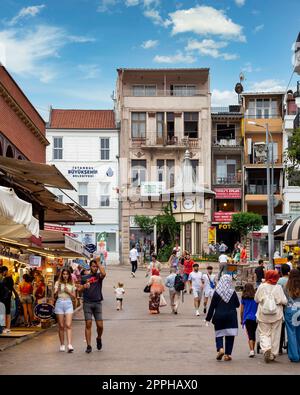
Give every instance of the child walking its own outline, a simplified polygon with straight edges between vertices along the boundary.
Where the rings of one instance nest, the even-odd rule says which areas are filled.
[[[119,282],[117,288],[115,288],[116,299],[117,303],[117,309],[118,311],[123,309],[123,297],[125,293],[124,286],[124,284]]]
[[[241,305],[241,321],[243,328],[246,327],[248,338],[250,351],[249,356],[252,359],[255,355],[256,333],[257,326],[256,313],[257,313],[258,305],[254,299],[255,295],[255,291],[254,287],[251,283],[247,283],[244,288],[242,296]]]

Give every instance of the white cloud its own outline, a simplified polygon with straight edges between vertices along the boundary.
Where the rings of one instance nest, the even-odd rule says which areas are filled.
[[[224,42],[217,42],[211,39],[204,39],[203,41],[191,40],[189,41],[187,46],[185,49],[188,51],[197,51],[203,56],[210,56],[214,58],[222,58],[225,60],[236,60],[238,57],[238,55],[219,52],[221,51],[219,50],[228,46],[228,43]]]
[[[158,44],[159,42],[156,40],[146,40],[148,41],[144,41],[141,46],[144,49],[148,49],[155,48]]]
[[[98,65],[94,64],[80,64],[82,65],[78,65],[79,72],[80,71],[83,75],[83,79],[95,79],[99,77],[101,70]]]
[[[19,12],[8,24],[11,26],[15,25],[16,24],[21,20],[27,17],[33,17],[40,13],[42,9],[46,7],[45,5],[39,5],[37,6],[31,6],[22,8]]]
[[[263,81],[257,82],[255,82],[251,84],[251,90],[255,91],[256,92],[277,92],[284,91],[286,90],[286,86],[284,86],[284,81],[280,80],[272,79],[268,79]]]
[[[166,56],[156,55],[154,59],[154,62],[159,63],[173,64],[178,63],[187,63],[189,64],[194,63],[196,62],[196,58],[191,55],[185,54],[181,53],[183,52],[178,51],[175,55]]]
[[[246,2],[246,0],[235,0],[236,5],[240,7],[244,6]]]
[[[152,22],[156,25],[160,25],[166,27],[168,27],[171,23],[171,21],[169,20],[165,20],[163,19],[158,11],[154,9],[149,9],[144,11],[144,16],[145,16],[153,21]]]
[[[251,73],[256,72],[260,72],[261,70],[261,68],[259,68],[253,67],[252,63],[248,62],[247,62],[242,69],[243,72]]]
[[[181,33],[192,32],[201,35],[218,35],[227,39],[231,39],[244,42],[247,41],[243,33],[243,27],[235,23],[226,15],[224,11],[215,9],[215,8],[207,6],[197,6],[197,7],[184,10],[178,10],[169,14],[173,26],[172,33],[173,35]]]
[[[118,4],[118,0],[101,0],[101,1],[97,9],[97,11],[103,13],[109,11],[111,7],[112,7]]]
[[[53,63],[53,59],[59,57],[59,50],[68,44],[73,43],[81,43],[90,42],[91,38],[69,35],[64,29],[53,26],[40,25],[32,29],[12,29],[0,31],[0,41],[2,48],[0,52],[0,61],[12,72],[24,76],[30,76],[38,78],[43,82],[48,82],[55,78],[57,72],[54,67],[50,65],[49,60]]]
[[[238,103],[238,97],[233,88],[232,92],[231,90],[229,90],[221,91],[215,88],[212,92],[212,107],[217,107],[224,106],[233,105]]]
[[[263,30],[265,25],[264,24],[260,24],[262,25],[259,25],[254,28],[254,33],[257,33]]]
[[[129,7],[132,6],[137,6],[139,4],[139,0],[125,0],[125,5]]]

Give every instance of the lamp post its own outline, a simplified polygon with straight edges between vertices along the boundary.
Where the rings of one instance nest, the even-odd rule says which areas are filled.
[[[248,124],[265,129],[266,131],[267,160],[267,185],[268,205],[267,203],[268,209],[268,243],[269,265],[269,269],[274,268],[273,260],[274,252],[274,199],[273,192],[274,186],[273,188],[274,182],[274,157],[273,153],[274,147],[273,139],[271,134],[269,131],[269,126],[267,122],[265,127],[256,123],[257,122],[248,121]],[[272,177],[270,174],[271,165],[270,162],[270,152],[269,135],[272,142]],[[271,181],[272,183],[272,189],[271,186]]]

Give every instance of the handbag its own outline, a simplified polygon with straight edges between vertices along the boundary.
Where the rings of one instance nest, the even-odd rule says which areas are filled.
[[[150,285],[146,285],[144,289],[145,294],[146,293],[150,293],[151,289],[151,286]]]

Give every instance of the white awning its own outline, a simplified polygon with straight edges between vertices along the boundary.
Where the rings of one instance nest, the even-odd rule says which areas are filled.
[[[0,186],[0,236],[3,237],[26,238],[32,235],[39,238],[39,222],[32,214],[32,204],[20,199],[15,193],[13,189]]]

